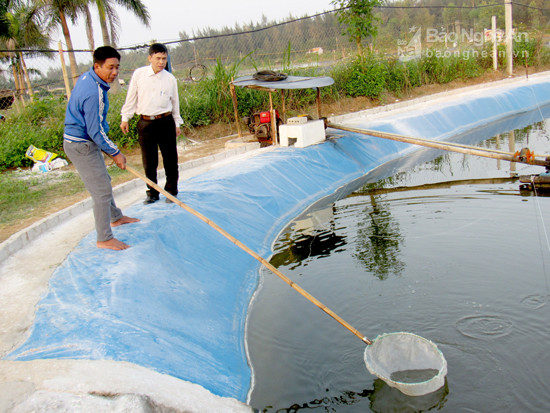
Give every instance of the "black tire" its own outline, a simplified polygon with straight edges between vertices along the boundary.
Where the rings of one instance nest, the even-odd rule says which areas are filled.
[[[194,82],[202,80],[206,75],[207,73],[207,69],[205,65],[199,64],[194,64],[189,70],[189,79]]]

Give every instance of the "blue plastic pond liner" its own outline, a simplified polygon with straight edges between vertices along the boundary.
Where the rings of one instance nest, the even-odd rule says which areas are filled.
[[[390,122],[385,116],[379,120],[369,121],[359,117],[346,123],[350,126],[356,124],[364,127],[368,122],[368,128],[385,132],[395,133],[415,137],[445,140],[502,119],[515,116],[521,113],[532,111],[537,111],[548,102],[548,90],[549,86],[547,82],[525,81],[513,86],[502,86],[491,89],[483,89],[468,96],[458,95],[452,95],[445,101],[434,107],[425,108],[422,104],[417,108],[392,116]]]
[[[142,222],[115,228],[115,236],[131,245],[130,249],[123,251],[100,250],[95,247],[95,232],[84,238],[51,277],[48,292],[39,303],[32,331],[27,341],[6,357],[12,360],[52,359],[107,359],[130,362],[201,385],[215,394],[244,401],[251,384],[251,370],[248,364],[244,341],[247,308],[259,281],[259,263],[208,225],[175,204],[166,204],[162,201],[151,205],[135,205],[124,212],[128,215],[138,217]],[[228,164],[180,183],[178,198],[210,219],[264,258],[270,258],[272,244],[282,229],[311,204],[331,195],[383,164],[403,157],[418,148],[407,144],[332,130],[338,137],[304,149],[282,148],[260,154],[241,162]],[[385,121],[364,119],[345,123],[354,126],[441,140],[519,114],[534,121],[541,120],[538,110],[550,102],[550,80],[490,89],[458,97],[450,103],[385,117]]]

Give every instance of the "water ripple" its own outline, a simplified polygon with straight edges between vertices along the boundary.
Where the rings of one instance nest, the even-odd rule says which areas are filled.
[[[531,294],[522,299],[521,302],[524,305],[532,309],[538,309],[546,305],[550,298],[550,296],[548,295],[535,294]]]
[[[511,332],[513,325],[511,321],[494,316],[482,315],[478,315],[474,316],[470,316],[464,317],[457,321],[456,325],[459,332],[465,336],[478,339],[487,337],[496,338],[506,336]]]

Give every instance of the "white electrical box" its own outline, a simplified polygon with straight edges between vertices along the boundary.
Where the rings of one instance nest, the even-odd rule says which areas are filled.
[[[280,125],[279,130],[279,134],[280,146],[293,146],[298,148],[302,148],[324,141],[326,138],[325,129],[323,120],[310,120],[302,124],[290,124]]]
[[[304,124],[308,122],[308,120],[307,116],[302,116],[298,117],[292,117],[287,120],[286,124],[291,125],[300,124]]]

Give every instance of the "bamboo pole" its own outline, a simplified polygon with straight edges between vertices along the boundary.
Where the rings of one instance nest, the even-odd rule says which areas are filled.
[[[22,52],[19,52],[20,62],[21,60],[21,66],[23,70],[24,78],[27,85],[27,88],[29,92],[30,100],[32,103],[34,100],[34,94],[30,80],[30,79],[26,65]]]
[[[61,42],[58,42],[58,47],[61,64],[63,78],[67,95],[67,99],[69,99],[71,94],[71,91],[68,76],[67,71],[64,60],[62,46],[61,47]]]
[[[21,65],[19,63],[17,70],[17,75],[18,75],[21,94],[21,100],[23,104],[24,108],[25,107],[27,103],[26,99],[27,91],[25,87],[24,75],[22,69]]]
[[[499,149],[500,147],[500,134],[497,134],[496,137],[496,148]],[[497,169],[500,170],[501,168],[501,160],[497,160]]]
[[[23,89],[21,84],[20,86],[20,79],[18,71],[18,68],[14,65],[12,65],[12,72],[14,80],[14,84],[16,89],[16,94],[17,98],[20,102],[23,108],[25,107],[25,103],[23,93]]]
[[[320,93],[320,89],[321,88],[317,87],[316,95],[317,111],[317,119],[321,119],[321,102]]]
[[[401,135],[371,130],[348,127],[341,125],[330,123],[327,125],[332,128],[387,139],[444,150],[474,155],[489,158],[505,160],[511,162],[517,162],[542,166],[549,166],[549,161],[534,158],[539,157],[548,157],[549,155],[537,155],[529,153],[525,159],[519,152],[513,153],[500,151],[487,148],[482,148],[450,142],[444,142],[419,138],[409,137]]]
[[[200,213],[181,201],[171,194],[166,191],[130,166],[126,165],[126,169],[131,173],[165,196],[173,202],[207,224],[244,251],[250,255],[279,277],[292,288],[323,311],[334,319],[362,341],[368,345],[373,343],[365,336],[318,300],[282,273],[265,259],[223,229],[215,223]]]
[[[286,115],[286,108],[285,95],[285,91],[284,89],[280,89],[282,105],[282,119],[283,123],[286,123],[287,120]]]
[[[271,119],[271,127],[272,145],[276,145],[278,143],[277,140],[277,134],[276,117],[276,113],[273,107],[273,104],[272,93],[270,90],[269,95],[269,99]]]
[[[231,81],[230,86],[230,92],[232,97],[236,127],[237,125],[238,137],[240,138],[242,137],[242,133],[240,124],[240,120],[238,112],[237,98],[234,84]]]
[[[509,150],[513,151],[515,149],[516,145],[515,137],[515,133],[513,130],[509,132],[509,138],[508,140]],[[511,163],[510,166],[510,172],[514,174],[517,168],[517,167],[516,163]]]

